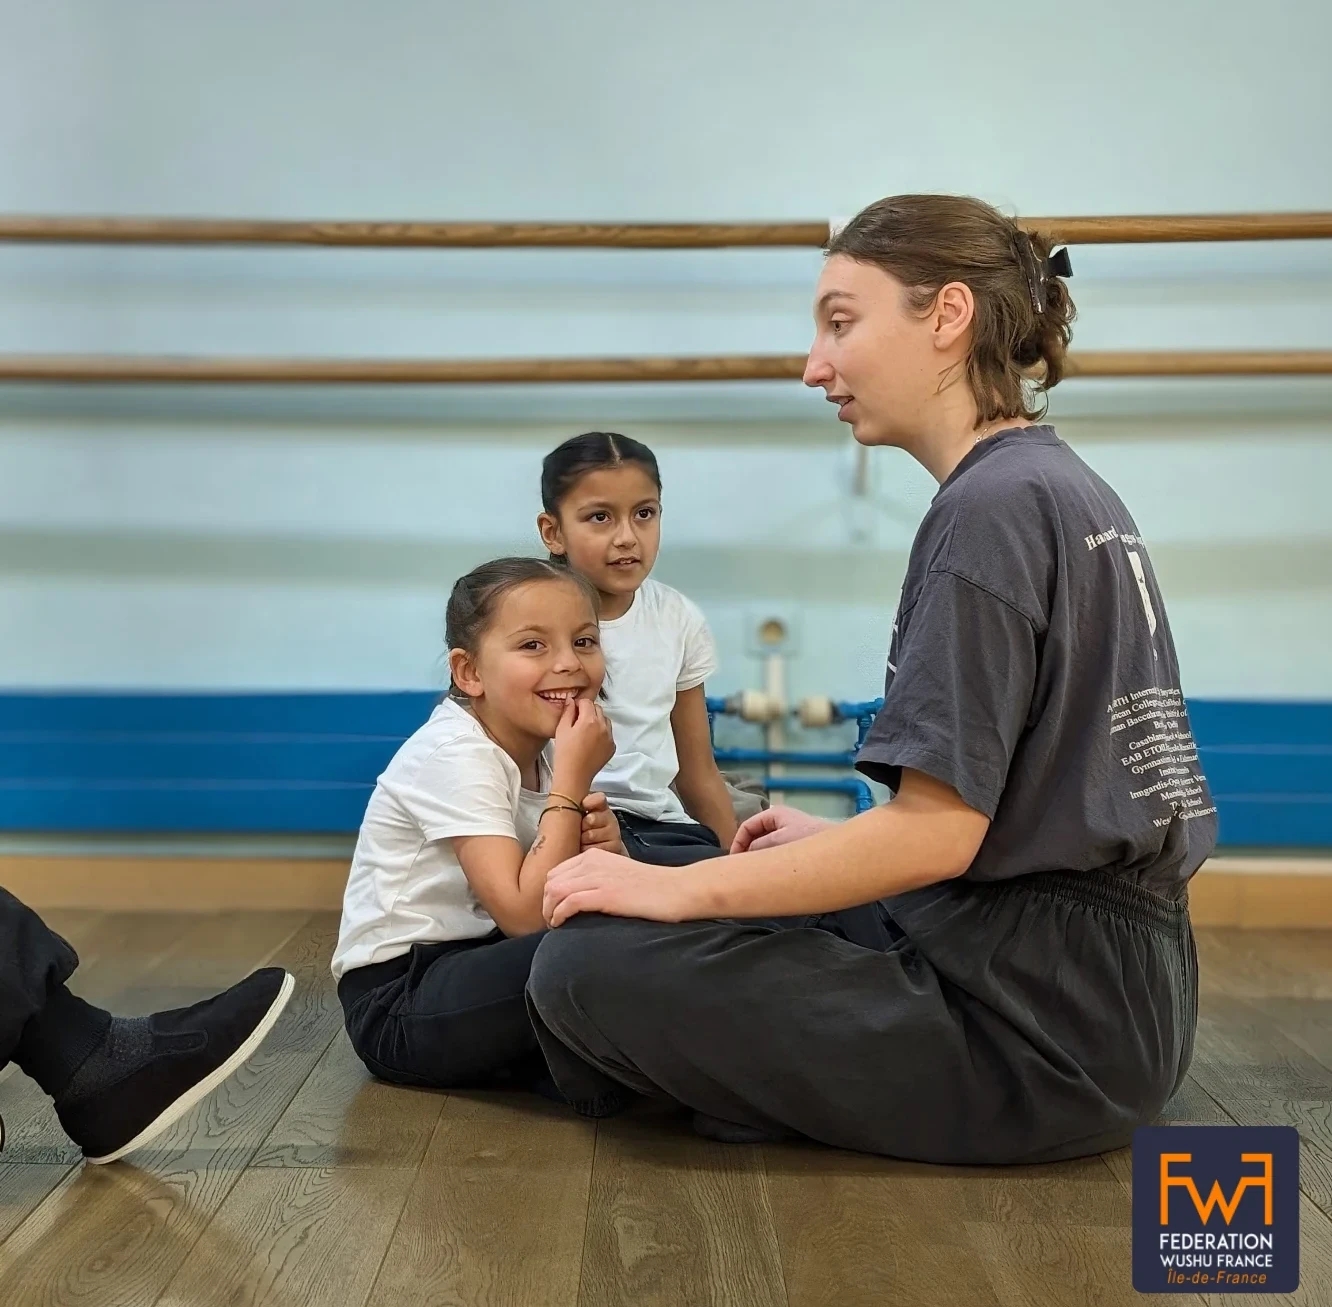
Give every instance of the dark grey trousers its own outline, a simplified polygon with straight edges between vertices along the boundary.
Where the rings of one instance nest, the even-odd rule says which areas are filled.
[[[10,1060],[27,1023],[46,1006],[50,992],[68,980],[78,965],[77,955],[70,945],[46,926],[37,914],[5,890],[0,889],[0,1067]]]
[[[546,935],[535,954],[527,994],[536,1032],[559,1090],[586,1116],[621,1111],[635,1093],[666,1098],[724,1121],[797,1134],[843,1148],[940,1163],[1038,1162],[1087,1155],[1126,1145],[1136,1127],[1152,1121],[1181,1082],[1192,1055],[1197,1005],[1196,955],[1185,903],[1163,899],[1108,875],[1044,874],[994,886],[954,880],[879,904],[885,931],[837,931],[842,913],[824,919],[666,924],[585,915]]]

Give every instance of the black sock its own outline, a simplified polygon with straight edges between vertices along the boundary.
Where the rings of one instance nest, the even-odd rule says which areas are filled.
[[[43,1009],[27,1022],[11,1059],[51,1097],[58,1097],[68,1086],[78,1070],[106,1040],[113,1021],[111,1014],[90,1004],[73,994],[62,984],[53,988]]]

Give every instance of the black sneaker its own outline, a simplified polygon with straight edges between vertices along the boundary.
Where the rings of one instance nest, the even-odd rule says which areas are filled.
[[[259,970],[223,993],[186,1008],[160,1012],[137,1021],[114,1023],[126,1029],[123,1051],[113,1047],[97,1054],[101,1065],[82,1070],[54,1106],[62,1126],[92,1165],[110,1163],[145,1144],[181,1117],[234,1072],[255,1052],[274,1026],[294,990],[294,977],[278,967]]]

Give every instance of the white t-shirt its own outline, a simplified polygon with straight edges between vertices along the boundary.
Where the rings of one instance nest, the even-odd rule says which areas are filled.
[[[670,720],[677,693],[696,688],[717,671],[719,663],[715,643],[700,609],[682,593],[649,578],[637,591],[630,609],[620,618],[600,622],[601,638],[607,668],[605,712],[612,725],[616,754],[594,782],[594,789],[605,792],[612,807],[646,818],[676,822],[692,821],[670,787],[679,772],[678,757]]]
[[[332,961],[333,975],[405,954],[414,943],[480,938],[495,930],[495,922],[477,900],[454,853],[452,841],[458,837],[490,835],[514,838],[526,854],[536,836],[539,818],[549,795],[522,789],[520,769],[460,704],[447,700],[436,707],[428,721],[406,740],[378,779],[361,826],[345,892],[339,937]],[[549,748],[538,762],[542,790],[550,788],[551,760]]]

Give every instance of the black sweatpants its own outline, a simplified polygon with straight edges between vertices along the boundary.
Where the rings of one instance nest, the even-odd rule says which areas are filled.
[[[414,945],[408,954],[345,972],[337,985],[348,1035],[358,1056],[372,1073],[387,1081],[425,1087],[532,1087],[546,1076],[545,1065],[525,1007],[524,993],[532,958],[541,939],[540,933],[510,938],[497,930],[480,939]]]
[[[0,1067],[9,1062],[26,1024],[45,1007],[50,992],[68,980],[78,966],[77,953],[65,940],[48,928],[38,915],[5,890],[0,889]]]
[[[682,866],[709,858],[723,856],[727,851],[722,849],[718,837],[710,828],[694,822],[663,822],[615,810],[626,852],[631,859],[641,862],[667,866]]]
[[[1181,1082],[1192,1056],[1197,1004],[1196,955],[1185,902],[1170,901],[1106,875],[1041,874],[993,886],[957,880],[897,897],[882,906],[883,939],[841,937],[820,921],[717,921],[665,924],[587,915],[546,934],[536,952],[528,988],[529,1005],[551,1072],[564,1095],[584,1115],[611,1115],[636,1092],[665,1098],[724,1121],[795,1134],[849,1149],[939,1163],[1032,1163],[1092,1154],[1127,1144],[1135,1127],[1153,1120]]]

